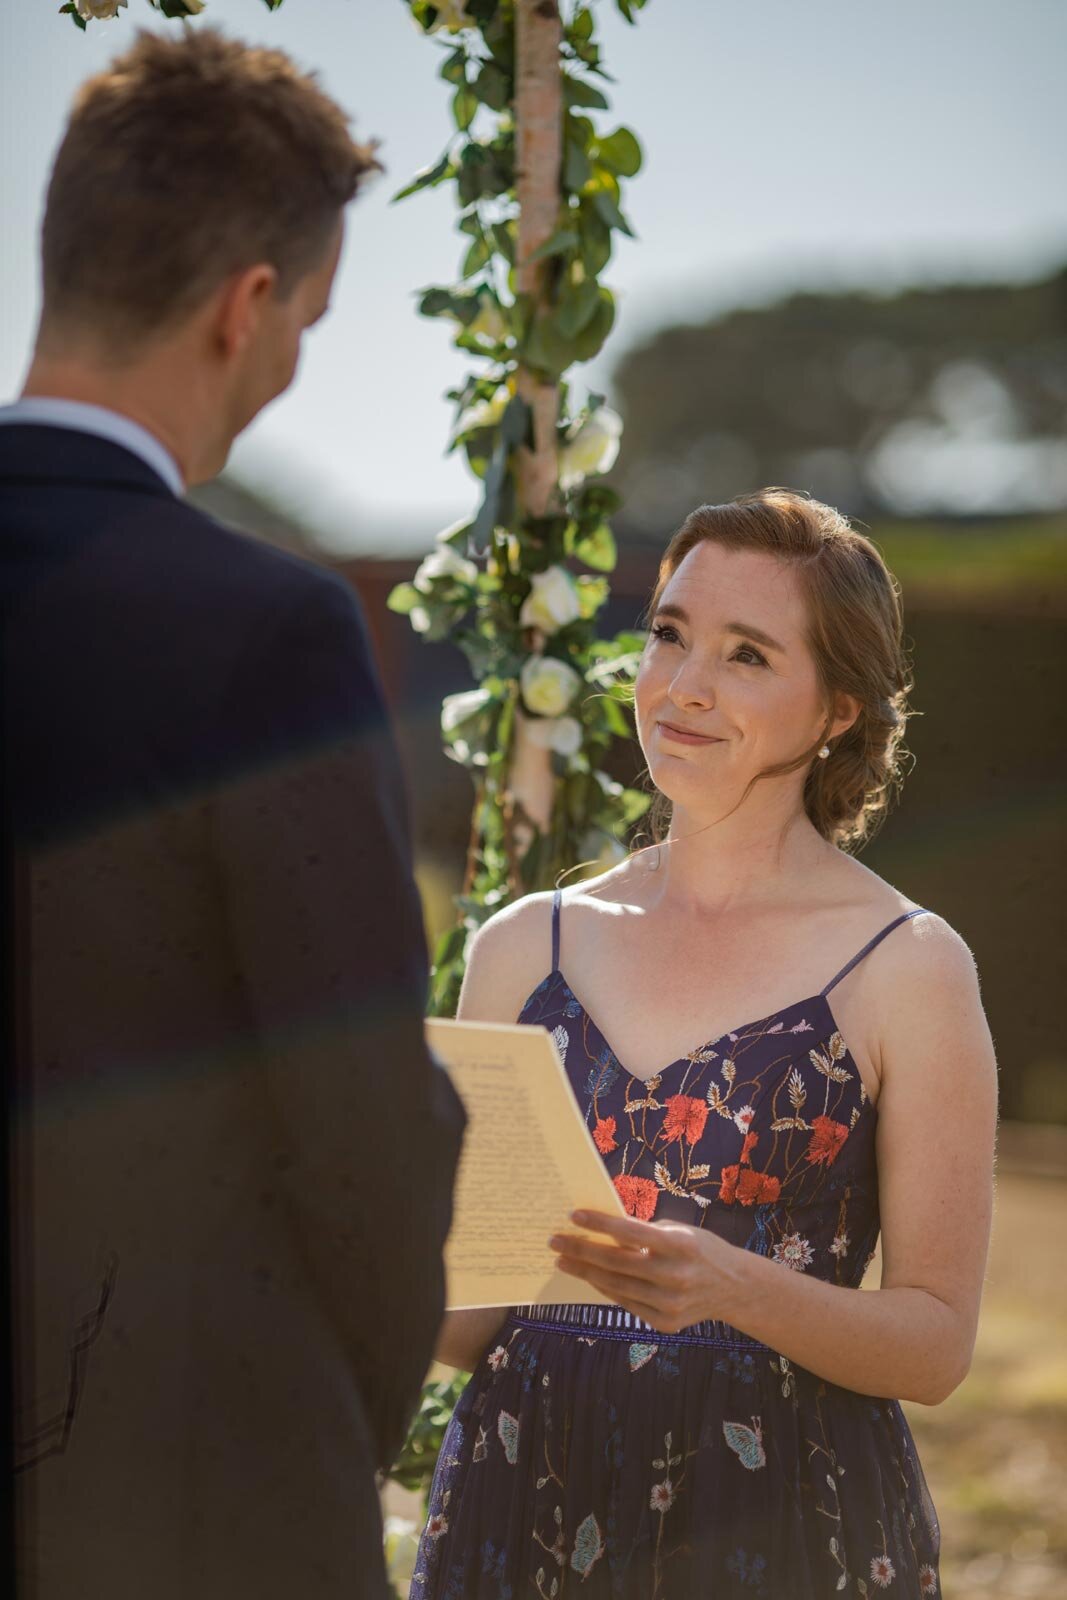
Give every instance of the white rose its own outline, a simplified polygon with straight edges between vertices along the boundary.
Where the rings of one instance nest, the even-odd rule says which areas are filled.
[[[525,722],[525,731],[531,743],[541,748],[546,748],[568,757],[577,753],[582,744],[582,728],[580,722],[572,716],[542,717]]]
[[[618,413],[603,405],[590,415],[572,438],[566,441],[559,452],[559,477],[560,487],[567,490],[578,486],[586,477],[607,472],[618,457],[622,429],[622,420]]]
[[[476,689],[445,696],[442,702],[441,719],[441,728],[443,733],[447,734],[452,732],[464,722],[476,714],[483,708],[491,697],[486,689]]]
[[[570,705],[582,682],[578,673],[566,663],[555,658],[535,655],[528,658],[521,671],[520,678],[523,699],[527,709],[533,713],[549,717],[560,717]]]
[[[472,585],[476,582],[478,570],[473,562],[460,556],[450,545],[441,544],[426,556],[417,570],[412,581],[415,588],[426,594],[431,593],[434,580],[447,577]]]
[[[521,607],[519,619],[521,626],[539,628],[548,635],[577,619],[581,614],[579,594],[574,578],[566,568],[557,565],[531,577],[532,589]]]
[[[112,19],[117,16],[119,9],[126,6],[128,0],[75,0],[76,9],[83,21]]]
[[[437,13],[437,20],[425,31],[432,34],[442,30],[456,32],[474,25],[466,11],[464,0],[434,0]]]

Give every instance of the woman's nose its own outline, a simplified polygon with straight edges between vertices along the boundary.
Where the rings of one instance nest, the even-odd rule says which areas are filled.
[[[712,675],[707,667],[701,667],[691,662],[686,662],[679,668],[671,682],[668,695],[678,704],[710,706],[714,704],[715,690]]]

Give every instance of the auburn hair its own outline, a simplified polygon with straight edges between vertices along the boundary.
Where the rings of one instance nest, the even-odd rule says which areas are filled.
[[[323,258],[343,208],[372,170],[383,171],[374,154],[378,142],[354,143],[344,111],[280,49],[250,48],[210,27],[197,27],[166,36],[141,29],[132,47],[80,87],[51,173],[42,228],[44,319],[85,326],[128,345],[181,320],[233,272],[263,261],[276,267],[280,299]]]
[[[714,541],[728,548],[763,551],[794,567],[807,608],[806,640],[813,658],[826,721],[823,734],[801,755],[754,774],[738,804],[742,804],[755,782],[807,768],[803,793],[805,812],[822,836],[846,851],[855,852],[873,837],[900,791],[908,752],[902,742],[909,715],[908,696],[914,686],[904,638],[901,589],[876,546],[837,510],[798,491],[773,485],[717,505],[703,504],[689,514],[670,541],[660,561],[657,581],[641,622],[651,622],[667,584],[688,553],[703,541]],[[833,705],[840,691],[855,697],[862,708],[852,725],[830,742],[829,758],[817,757],[834,721]],[[657,790],[646,819],[655,844],[667,837],[672,802]]]

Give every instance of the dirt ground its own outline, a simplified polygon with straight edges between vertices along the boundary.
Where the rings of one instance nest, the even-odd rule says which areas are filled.
[[[1067,1130],[1037,1130],[1005,1123],[1000,1132],[995,1206],[989,1262],[973,1364],[967,1378],[947,1401],[935,1408],[908,1403],[904,1405],[938,1514],[942,1532],[941,1583],[945,1600],[1067,1600]],[[421,1499],[389,1484],[382,1501],[386,1516],[407,1519],[417,1532],[396,1538],[394,1580],[400,1600],[407,1600],[410,1560],[421,1523]],[[865,1283],[877,1285],[881,1263],[876,1255]]]

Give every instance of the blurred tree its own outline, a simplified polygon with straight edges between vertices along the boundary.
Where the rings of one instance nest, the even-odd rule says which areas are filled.
[[[1031,284],[916,288],[885,297],[869,293],[798,293],[765,308],[737,309],[701,325],[670,326],[627,354],[614,371],[617,403],[626,423],[626,450],[606,481],[623,495],[619,537],[658,539],[698,503],[722,501],[771,483],[803,489],[854,516],[971,515],[1059,510],[1067,507],[1067,268]]]

